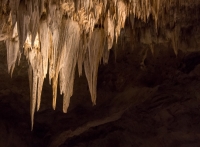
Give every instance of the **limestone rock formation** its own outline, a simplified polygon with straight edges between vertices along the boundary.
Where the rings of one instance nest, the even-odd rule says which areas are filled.
[[[176,56],[178,56],[178,52],[191,52],[198,51],[199,39],[199,27],[197,24],[199,20],[200,1],[198,0],[104,0],[13,0],[2,0],[0,3],[0,41],[5,41],[7,50],[7,56],[8,72],[12,75],[14,69],[16,64],[20,64],[20,59],[24,54],[28,63],[28,71],[31,101],[30,104],[31,122],[33,127],[35,109],[39,110],[41,101],[41,97],[44,80],[49,75],[49,82],[52,86],[53,92],[53,100],[52,105],[54,110],[56,107],[57,92],[58,88],[63,95],[63,112],[67,112],[73,91],[76,66],[78,66],[79,75],[82,75],[83,68],[87,79],[92,102],[95,106],[96,102],[96,96],[98,69],[100,63],[107,63],[109,59],[109,53],[111,48],[116,48],[116,46],[124,46],[124,44],[129,43],[129,47],[134,49],[139,43],[146,47],[139,50],[142,57],[140,63],[141,68],[145,70],[145,63],[149,50],[156,55],[155,46],[159,44],[164,44],[172,47]],[[119,83],[125,81],[117,79]],[[190,39],[190,33],[194,39]]]

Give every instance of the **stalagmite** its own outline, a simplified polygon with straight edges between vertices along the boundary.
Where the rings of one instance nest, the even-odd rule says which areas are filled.
[[[53,94],[53,100],[52,104],[54,110],[56,107],[57,87],[60,86],[60,94],[63,94],[63,112],[67,112],[71,97],[73,93],[73,88],[76,64],[78,68],[79,75],[82,75],[83,66],[88,83],[93,105],[96,104],[96,91],[98,67],[101,62],[108,63],[110,49],[117,43],[121,30],[128,24],[128,20],[130,20],[133,37],[131,41],[135,42],[138,37],[143,44],[148,44],[153,52],[153,46],[154,42],[151,30],[143,30],[144,23],[150,25],[150,20],[154,20],[154,32],[159,38],[159,28],[163,25],[171,24],[168,34],[166,30],[166,35],[172,44],[175,54],[178,54],[178,47],[180,28],[176,25],[173,34],[170,30],[177,21],[176,13],[169,14],[173,16],[173,22],[171,18],[165,18],[165,12],[175,5],[188,5],[189,0],[174,0],[176,1],[168,0],[109,0],[60,0],[56,1],[52,0],[27,0],[23,1],[18,0],[14,1],[0,1],[0,20],[0,40],[6,40],[8,68],[8,72],[12,75],[16,63],[22,53],[26,56],[29,66],[28,72],[29,76],[31,101],[31,119],[33,127],[35,109],[39,110],[44,79],[48,73],[49,79],[49,83],[52,84]],[[139,19],[141,23],[134,23]],[[199,4],[193,0],[194,5]],[[144,33],[139,35],[137,33]]]

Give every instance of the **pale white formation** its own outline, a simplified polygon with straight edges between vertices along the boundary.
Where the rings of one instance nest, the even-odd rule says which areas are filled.
[[[17,28],[17,24],[16,22],[14,27],[12,36],[8,39],[6,40],[7,54],[8,71],[11,75],[11,77],[15,66],[15,64],[17,60],[17,57],[19,62],[21,54],[19,50],[19,42]]]
[[[27,0],[23,1],[17,0],[5,0],[0,2],[0,8],[1,12],[0,17],[0,40],[6,40],[8,68],[8,72],[12,75],[17,60],[18,62],[22,53],[26,56],[29,64],[28,74],[29,74],[31,105],[31,120],[33,125],[35,109],[39,110],[40,106],[43,83],[48,72],[49,76],[49,82],[52,86],[53,90],[53,109],[57,108],[56,107],[57,87],[59,82],[60,90],[60,94],[63,94],[63,112],[67,112],[67,111],[73,91],[75,68],[77,64],[79,75],[82,75],[83,66],[88,83],[92,101],[95,106],[96,102],[96,91],[98,67],[102,59],[104,63],[108,63],[109,51],[120,35],[121,29],[125,27],[126,18],[129,18],[133,27],[135,17],[147,23],[151,14],[155,22],[155,30],[157,31],[159,24],[165,23],[162,20],[160,23],[158,18],[166,19],[164,17],[163,10],[168,10],[170,5],[175,5],[175,3],[188,5],[189,0],[108,0],[35,0]],[[178,37],[178,28],[175,29],[174,33],[170,33],[169,37],[172,41],[175,53],[177,54],[178,50],[177,45]],[[148,42],[152,48],[151,33],[147,32],[144,32],[146,39],[141,41],[145,43]],[[174,22],[177,20],[174,17]],[[191,1],[195,3],[195,0]]]

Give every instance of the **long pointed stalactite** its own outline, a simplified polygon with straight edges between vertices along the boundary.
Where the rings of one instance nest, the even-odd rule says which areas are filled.
[[[148,23],[150,19],[154,20],[154,32],[158,35],[159,28],[169,22],[173,25],[177,20],[177,8],[175,11],[173,19],[165,17],[165,13],[176,5],[183,5],[187,7],[188,3],[199,4],[198,0],[109,0],[23,0],[4,0],[0,2],[0,41],[5,40],[7,49],[8,72],[12,75],[16,62],[19,62],[22,53],[25,55],[29,64],[28,75],[29,73],[30,93],[31,100],[30,105],[31,121],[33,126],[35,110],[39,110],[40,106],[43,83],[48,72],[49,76],[49,82],[52,86],[53,90],[53,100],[52,104],[54,110],[56,107],[57,87],[60,86],[60,94],[63,94],[63,112],[67,112],[71,97],[73,93],[74,80],[76,64],[78,68],[79,75],[82,75],[83,68],[88,82],[92,102],[95,106],[96,102],[96,91],[98,67],[101,62],[108,63],[109,51],[118,40],[121,30],[125,27],[127,18],[134,29],[136,19],[141,20],[141,22]],[[166,33],[169,40],[171,40],[174,51],[177,55],[180,27],[175,25],[173,33],[169,31]],[[143,31],[147,39],[140,40],[149,44],[153,53],[153,40],[155,40],[148,29]],[[132,38],[138,37],[134,35]]]

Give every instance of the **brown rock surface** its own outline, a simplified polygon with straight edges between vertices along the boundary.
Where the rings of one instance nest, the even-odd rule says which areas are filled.
[[[185,147],[196,147],[200,146],[200,111],[200,94],[199,96],[200,87],[198,53],[187,54],[180,52],[176,58],[173,51],[162,45],[154,46],[156,47],[154,55],[149,51],[145,60],[145,69],[140,67],[141,56],[139,56],[140,49],[131,50],[127,49],[121,54],[117,53],[118,57],[115,62],[114,51],[111,51],[110,59],[108,64],[100,66],[98,75],[97,105],[93,107],[90,100],[90,96],[85,76],[80,77],[76,74],[74,93],[71,99],[71,104],[67,114],[62,114],[62,99],[59,95],[57,108],[54,112],[51,107],[51,88],[47,81],[45,81],[42,97],[41,109],[35,115],[35,123],[33,131],[30,131],[29,102],[29,90],[27,72],[27,67],[23,59],[20,66],[15,69],[12,79],[7,73],[6,66],[5,47],[1,43],[1,51],[0,58],[1,62],[0,97],[0,126],[1,130],[0,137],[0,146],[44,146],[59,146],[63,147],[86,146],[105,146],[109,147],[113,146],[154,147],[172,147],[176,146]]]
[[[156,30],[156,20],[155,7],[151,8],[151,15],[146,23],[142,22],[147,18],[142,17],[136,18],[127,16],[127,20],[125,24],[125,29],[121,29],[121,35],[118,39],[118,44],[114,44],[110,52],[110,56],[108,64],[100,65],[98,73],[97,86],[97,101],[95,106],[92,106],[88,84],[85,75],[78,77],[77,66],[75,76],[74,91],[72,96],[67,114],[62,113],[63,105],[62,96],[58,94],[56,111],[52,109],[52,88],[47,79],[45,79],[43,89],[40,110],[35,113],[35,117],[33,131],[31,131],[30,110],[30,90],[27,71],[28,64],[23,54],[21,61],[20,66],[16,66],[12,78],[8,75],[5,43],[0,42],[0,147],[62,147],[173,147],[200,147],[200,46],[200,24],[199,22],[200,4],[199,0],[184,1],[178,0],[163,0],[163,2],[170,3],[169,7],[161,7],[159,15],[158,25]],[[0,17],[3,21],[0,22],[0,40],[5,40],[8,36],[10,24],[9,20],[10,2],[13,10],[18,6],[14,3],[20,3],[20,7],[27,8],[21,4],[25,1],[9,1],[5,0],[0,2]],[[45,14],[49,12],[45,9],[40,12],[41,18],[36,17],[39,24],[41,20],[46,19]],[[12,20],[22,23],[15,13]],[[40,1],[27,1],[30,7]],[[103,26],[96,24],[94,28],[99,31]],[[59,8],[60,4],[52,2],[52,6]],[[33,24],[31,28],[34,33],[38,33]],[[17,35],[22,41],[25,36]],[[64,16],[73,17],[70,13]],[[47,3],[43,3],[43,7],[47,7]],[[59,19],[55,16],[56,24]],[[118,25],[118,18],[115,23]],[[95,10],[90,9],[91,13]],[[137,15],[141,14],[138,10]],[[124,0],[127,5],[128,1]],[[22,31],[25,29],[21,26]]]

